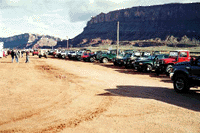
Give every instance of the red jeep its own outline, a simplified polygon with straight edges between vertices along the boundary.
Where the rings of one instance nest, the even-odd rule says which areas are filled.
[[[169,58],[167,58],[161,59],[156,61],[156,67],[155,71],[158,76],[161,73],[166,73],[166,74],[168,77],[174,64],[182,62],[190,62],[191,58],[190,56],[190,52],[187,50],[177,50],[175,51],[170,51],[169,56]]]
[[[39,53],[39,51],[37,50],[33,50],[33,51],[32,55],[35,56],[33,55],[38,55]]]

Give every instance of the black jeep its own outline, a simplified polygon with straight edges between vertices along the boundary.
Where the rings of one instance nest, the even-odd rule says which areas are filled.
[[[192,58],[190,62],[184,62],[178,63],[173,66],[172,71],[170,74],[170,78],[173,80],[174,90],[179,93],[181,93],[186,92],[190,90],[190,87],[200,86],[200,57],[195,58],[197,59]]]

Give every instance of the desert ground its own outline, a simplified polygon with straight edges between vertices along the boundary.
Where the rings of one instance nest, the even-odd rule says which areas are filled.
[[[157,76],[153,73],[144,73],[136,72],[131,69],[126,69],[114,66],[110,63],[106,64],[82,62],[52,58],[38,58],[38,56],[30,56],[30,63],[25,63],[25,57],[19,59],[19,63],[11,63],[11,56],[0,59],[0,133],[20,132],[31,133],[49,133],[53,132],[70,133],[159,133],[170,133],[174,132],[181,133],[200,133],[200,88],[191,88],[190,92],[186,94],[178,94],[173,89],[173,85],[170,79],[164,75]]]

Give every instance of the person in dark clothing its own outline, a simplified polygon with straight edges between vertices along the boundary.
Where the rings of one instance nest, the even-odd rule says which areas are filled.
[[[15,51],[15,57],[17,64],[18,62],[19,55],[18,51]]]
[[[12,64],[15,56],[15,53],[13,49],[11,52],[12,62]]]
[[[24,63],[28,63],[29,61],[29,51],[26,51],[26,62]]]

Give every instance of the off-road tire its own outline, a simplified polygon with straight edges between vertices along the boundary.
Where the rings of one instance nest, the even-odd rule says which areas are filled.
[[[40,58],[43,56],[39,55],[39,59]]]
[[[152,65],[148,64],[147,64],[145,68],[145,72],[151,72],[153,68]]]
[[[64,55],[60,56],[63,58],[61,59],[65,59],[65,56]]]
[[[81,56],[77,56],[77,60],[80,61],[81,61]]]
[[[166,70],[166,74],[168,77],[171,71],[171,68],[174,66],[171,65],[167,65]]]
[[[178,75],[174,75],[175,77],[173,82],[174,90],[179,93],[184,93],[189,91],[190,89],[190,87],[189,82],[187,78],[184,74],[180,74]]]
[[[89,62],[94,62],[94,58],[92,57],[91,56],[89,60],[91,61]]]
[[[107,58],[103,58],[102,61],[102,63],[108,63],[108,59]]]
[[[34,54],[31,55],[34,56]]]

